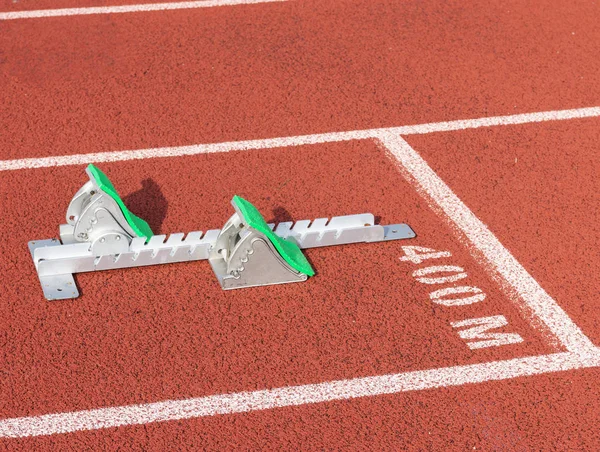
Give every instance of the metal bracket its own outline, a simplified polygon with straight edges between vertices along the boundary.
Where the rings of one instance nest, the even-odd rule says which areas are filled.
[[[226,290],[239,288],[305,281],[308,277],[294,269],[283,259],[266,236],[260,232],[243,223],[240,217],[237,213],[230,218],[221,231],[210,253],[209,261],[222,288]]]
[[[95,255],[118,254],[127,251],[131,241],[136,235],[129,225],[120,208],[113,198],[102,191],[88,169],[85,169],[91,179],[79,189],[72,199],[67,209],[66,218],[67,224],[59,225],[60,237],[63,244],[80,243],[90,243]]]
[[[38,270],[38,275],[45,298],[49,300],[54,300],[74,298],[78,297],[79,293],[72,273],[41,275]],[[35,263],[35,251],[42,248],[56,248],[62,246],[60,242],[56,239],[46,239],[48,240],[30,241],[28,246]]]

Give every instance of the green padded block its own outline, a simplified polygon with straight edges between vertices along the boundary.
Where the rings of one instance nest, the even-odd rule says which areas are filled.
[[[98,168],[92,164],[89,164],[87,168],[94,178],[96,183],[100,189],[114,199],[119,206],[124,216],[132,230],[140,237],[150,238],[154,235],[150,227],[147,222],[130,212],[121,199],[113,185],[105,174]]]
[[[243,220],[246,224],[264,234],[270,240],[282,257],[291,267],[300,272],[309,276],[313,276],[315,272],[297,244],[277,236],[270,228],[260,213],[251,203],[236,195],[233,199],[234,204],[243,218]]]

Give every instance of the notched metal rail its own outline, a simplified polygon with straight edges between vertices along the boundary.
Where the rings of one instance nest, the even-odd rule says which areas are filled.
[[[411,238],[416,236],[407,224],[399,224],[387,226],[375,225],[375,219],[372,213],[363,214],[335,217],[330,220],[326,218],[320,218],[313,221],[307,220],[280,223],[272,230],[279,236],[285,238],[294,238],[301,249],[347,244],[366,242],[375,242]]]
[[[46,298],[52,300],[57,299],[76,298],[79,294],[72,275],[78,273],[210,259],[210,252],[221,231],[217,230],[210,230],[205,233],[199,231],[191,232],[186,235],[182,233],[154,236],[147,242],[142,238],[136,237],[132,239],[126,252],[96,256],[89,242],[61,244],[57,239],[32,241],[28,244]],[[323,218],[293,222],[284,222],[277,225],[269,225],[275,233],[281,237],[295,240],[301,249],[357,243],[405,239],[415,237],[413,230],[407,224],[400,224],[384,226],[375,224],[375,218],[371,213],[334,217],[330,220]]]

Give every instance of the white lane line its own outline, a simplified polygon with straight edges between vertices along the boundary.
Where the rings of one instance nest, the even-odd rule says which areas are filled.
[[[235,5],[279,2],[283,2],[288,0],[202,0],[196,1],[164,3],[122,5],[118,6],[90,7],[38,10],[5,12],[0,12],[0,20],[7,20],[41,18],[82,15],[125,13],[185,9],[207,8],[211,7]]]
[[[395,374],[272,389],[210,396],[183,400],[173,400],[153,403],[8,419],[0,421],[0,437],[26,437],[56,434],[87,430],[170,421],[295,406],[373,396],[493,381],[552,372],[600,366],[600,355],[589,356],[585,359],[575,354],[564,352],[555,354],[529,357],[493,362]]]
[[[580,119],[600,116],[600,107],[587,107],[574,109],[549,111],[500,116],[486,117],[476,119],[458,120],[417,125],[405,127],[400,127],[387,129],[388,131],[400,134],[424,134],[436,132],[444,132],[495,126],[517,125],[522,124],[574,119]]]
[[[376,138],[380,133],[390,133],[402,135],[423,134],[437,132],[444,132],[495,126],[503,126],[594,117],[600,117],[600,106],[576,109],[540,112],[523,114],[423,124],[397,127],[326,133],[242,141],[192,145],[175,147],[169,147],[84,154],[78,154],[37,158],[29,158],[0,161],[0,171],[27,169],[95,163],[121,161],[139,159],[174,157],[199,154],[261,149],[345,141],[360,139]]]
[[[398,160],[400,170],[426,200],[434,211],[440,212],[450,220],[451,224],[473,255],[491,274],[499,283],[509,297],[532,321],[534,327],[546,327],[552,335],[553,343],[557,342],[569,351],[584,356],[597,353],[597,349],[579,328],[560,307],[491,232],[436,174],[427,163],[406,141],[396,134],[387,132],[380,134],[379,139],[384,147]]]
[[[175,147],[166,147],[136,150],[131,150],[82,154],[36,158],[31,158],[0,161],[0,171],[39,168],[96,163],[122,161],[140,159],[174,157],[187,156],[200,154],[262,149],[323,143],[338,141],[347,141],[359,138],[372,138],[372,134],[366,133],[361,134],[357,132],[348,132],[344,133],[320,134],[279,138],[192,145]]]

